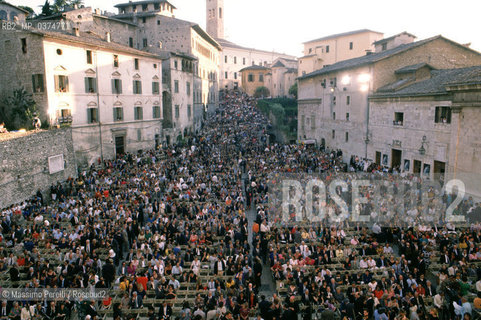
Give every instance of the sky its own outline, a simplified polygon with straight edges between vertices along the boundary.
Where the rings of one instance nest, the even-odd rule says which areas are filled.
[[[302,57],[303,42],[333,34],[366,28],[375,31],[381,32],[387,37],[405,31],[414,34],[419,40],[441,34],[446,37],[462,44],[471,43],[471,48],[481,52],[481,36],[479,32],[481,25],[479,14],[481,7],[479,0],[462,0],[457,3],[450,0],[406,0],[402,1],[386,0],[331,0],[224,0],[225,30],[225,38],[239,45],[289,54]],[[205,29],[205,0],[170,0],[177,8],[174,15],[178,18],[198,23]],[[113,5],[129,1],[127,0],[84,0],[85,5],[111,12],[117,12]],[[28,5],[38,12],[45,0],[6,0],[15,5]]]

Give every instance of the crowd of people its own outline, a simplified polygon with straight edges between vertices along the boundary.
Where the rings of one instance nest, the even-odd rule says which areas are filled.
[[[472,319],[480,307],[481,277],[480,258],[481,226],[475,223],[463,228],[437,223],[443,219],[421,220],[423,216],[440,210],[453,201],[452,195],[433,195],[410,212],[411,218],[401,225],[389,215],[388,223],[369,225],[344,222],[333,224],[326,218],[315,222],[282,219],[281,209],[273,199],[273,184],[285,175],[318,174],[329,181],[344,171],[349,171],[342,178],[349,182],[355,178],[352,170],[347,170],[341,151],[298,145],[268,144],[267,135],[268,119],[256,109],[254,99],[237,92],[226,93],[220,109],[208,118],[201,132],[190,137],[188,145],[174,145],[136,155],[127,154],[112,160],[97,163],[64,183],[52,186],[48,196],[39,192],[34,199],[1,210],[0,257],[1,285],[28,288],[54,288],[109,289],[110,295],[101,300],[69,301],[2,301],[0,319],[69,319],[74,315],[81,319],[135,319],[140,316],[149,319],[298,319],[298,315],[308,320],[320,315],[325,319]],[[358,206],[368,216],[379,208],[376,217],[388,212],[397,198],[386,188],[377,193],[370,187],[362,190],[369,199],[368,204],[348,202],[350,208]],[[480,213],[481,207],[471,199],[465,199],[459,207],[473,215]],[[331,197],[322,205],[334,214],[337,210]],[[265,278],[274,281],[274,293],[265,289]],[[370,166],[370,175],[390,175]],[[403,176],[412,186],[416,178]],[[403,214],[403,208],[397,206],[396,215]],[[350,190],[340,197],[351,199]],[[393,176],[391,184],[403,183]]]

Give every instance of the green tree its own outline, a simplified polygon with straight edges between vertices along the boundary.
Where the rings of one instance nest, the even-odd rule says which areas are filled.
[[[275,118],[276,120],[276,124],[278,125],[282,125],[284,124],[286,119],[285,112],[285,111],[282,105],[278,103],[274,103],[270,104],[270,111]]]
[[[73,8],[74,6],[81,7],[84,3],[84,1],[82,0],[55,0],[53,5],[53,9],[54,13],[58,13],[62,12],[67,8]]]
[[[271,94],[270,93],[268,88],[264,86],[259,86],[261,87],[257,87],[254,93],[254,97],[259,98],[263,97],[267,97]]]
[[[6,97],[3,101],[0,107],[0,117],[5,123],[7,129],[12,130],[17,130],[21,128],[26,128],[31,127],[32,120],[36,111],[37,113],[36,103],[33,99],[31,94],[29,93],[22,87],[22,88],[14,90],[11,96]]]
[[[68,4],[70,7],[74,7],[76,5],[79,9],[83,4],[84,6],[84,1],[82,0],[70,0]]]
[[[67,7],[69,4],[67,0],[55,0],[53,6],[53,12],[55,13],[59,13],[64,11],[65,7]]]
[[[297,82],[289,88],[289,94],[295,97],[296,100],[298,97],[298,86]]]
[[[49,16],[53,14],[53,11],[50,4],[49,0],[46,0],[44,6],[43,4],[42,9],[41,16]]]

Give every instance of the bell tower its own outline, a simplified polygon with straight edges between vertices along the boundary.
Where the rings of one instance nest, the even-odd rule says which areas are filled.
[[[224,39],[224,0],[206,0],[206,15],[207,33],[211,36],[216,39]]]

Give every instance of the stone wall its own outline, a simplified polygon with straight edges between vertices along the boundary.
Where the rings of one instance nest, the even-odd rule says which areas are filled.
[[[43,39],[38,35],[27,32],[15,31],[4,31],[0,33],[0,51],[2,58],[2,63],[0,63],[0,100],[12,95],[14,90],[19,89],[23,87],[28,93],[32,93],[32,97],[35,101],[43,123],[47,121],[48,117],[48,110],[47,95],[45,92],[45,71],[44,60]],[[32,78],[32,74],[37,74],[42,75],[44,87],[44,92],[34,92]],[[22,49],[22,39],[24,39],[25,47]]]
[[[39,189],[43,191],[48,190],[51,185],[59,181],[63,181],[70,177],[75,177],[77,173],[75,161],[71,129],[60,129],[56,130],[42,131],[36,133],[15,137],[0,142],[0,209],[13,204],[18,203],[34,195]],[[49,165],[49,157],[63,155],[64,165],[64,170],[51,174],[49,169],[54,167]]]
[[[422,63],[427,63],[437,69],[442,69],[461,68],[475,66],[481,64],[481,55],[477,52],[443,38],[439,38],[432,41],[382,60],[373,65],[373,75],[372,88],[375,92],[379,88],[389,83],[396,81],[395,71],[402,67]]]
[[[353,155],[370,158],[365,142],[365,138],[373,139],[374,133],[367,135],[367,118],[374,116],[368,112],[367,94],[374,92],[381,87],[397,80],[395,71],[403,67],[420,63],[427,63],[437,69],[445,69],[467,67],[481,64],[481,55],[469,49],[444,38],[438,38],[413,48],[390,56],[367,65],[362,65],[319,75],[312,79],[308,78],[299,80],[299,125],[302,126],[302,119],[305,118],[305,134],[299,126],[298,135],[301,139],[305,135],[319,141],[325,138],[327,147],[343,150],[345,162]],[[303,100],[317,100],[321,100],[316,110],[315,105],[302,103]],[[360,75],[369,74],[369,82],[361,82]],[[337,85],[334,89],[330,85],[330,79],[337,78]],[[347,84],[343,84],[343,80],[346,76],[351,77]],[[322,87],[320,82],[325,79],[327,88]],[[306,130],[312,127],[312,118],[315,122],[314,129]],[[349,105],[347,105],[347,96],[349,96]],[[346,115],[349,114],[349,121]]]
[[[16,7],[12,5],[5,3],[0,3],[0,20],[13,21],[20,23],[25,21],[26,17],[25,12],[23,12]]]
[[[430,165],[431,171],[430,177],[434,178],[434,161],[438,161],[446,163],[446,171],[449,171],[450,162],[448,157],[452,152],[450,144],[451,136],[453,132],[453,124],[435,123],[435,108],[438,106],[451,106],[451,102],[447,96],[443,99],[437,100],[431,98],[405,99],[394,98],[383,101],[372,100],[370,103],[370,116],[369,127],[372,134],[371,142],[368,147],[368,159],[376,160],[376,152],[380,152],[388,157],[388,166],[392,166],[392,149],[400,150],[402,154],[401,165],[407,159],[410,164],[409,172],[413,172],[413,164],[415,160],[422,163],[422,169],[425,165]],[[395,112],[402,112],[404,116],[402,125],[393,125],[394,116]],[[422,137],[426,135],[425,154],[422,155],[418,152],[422,144]]]

